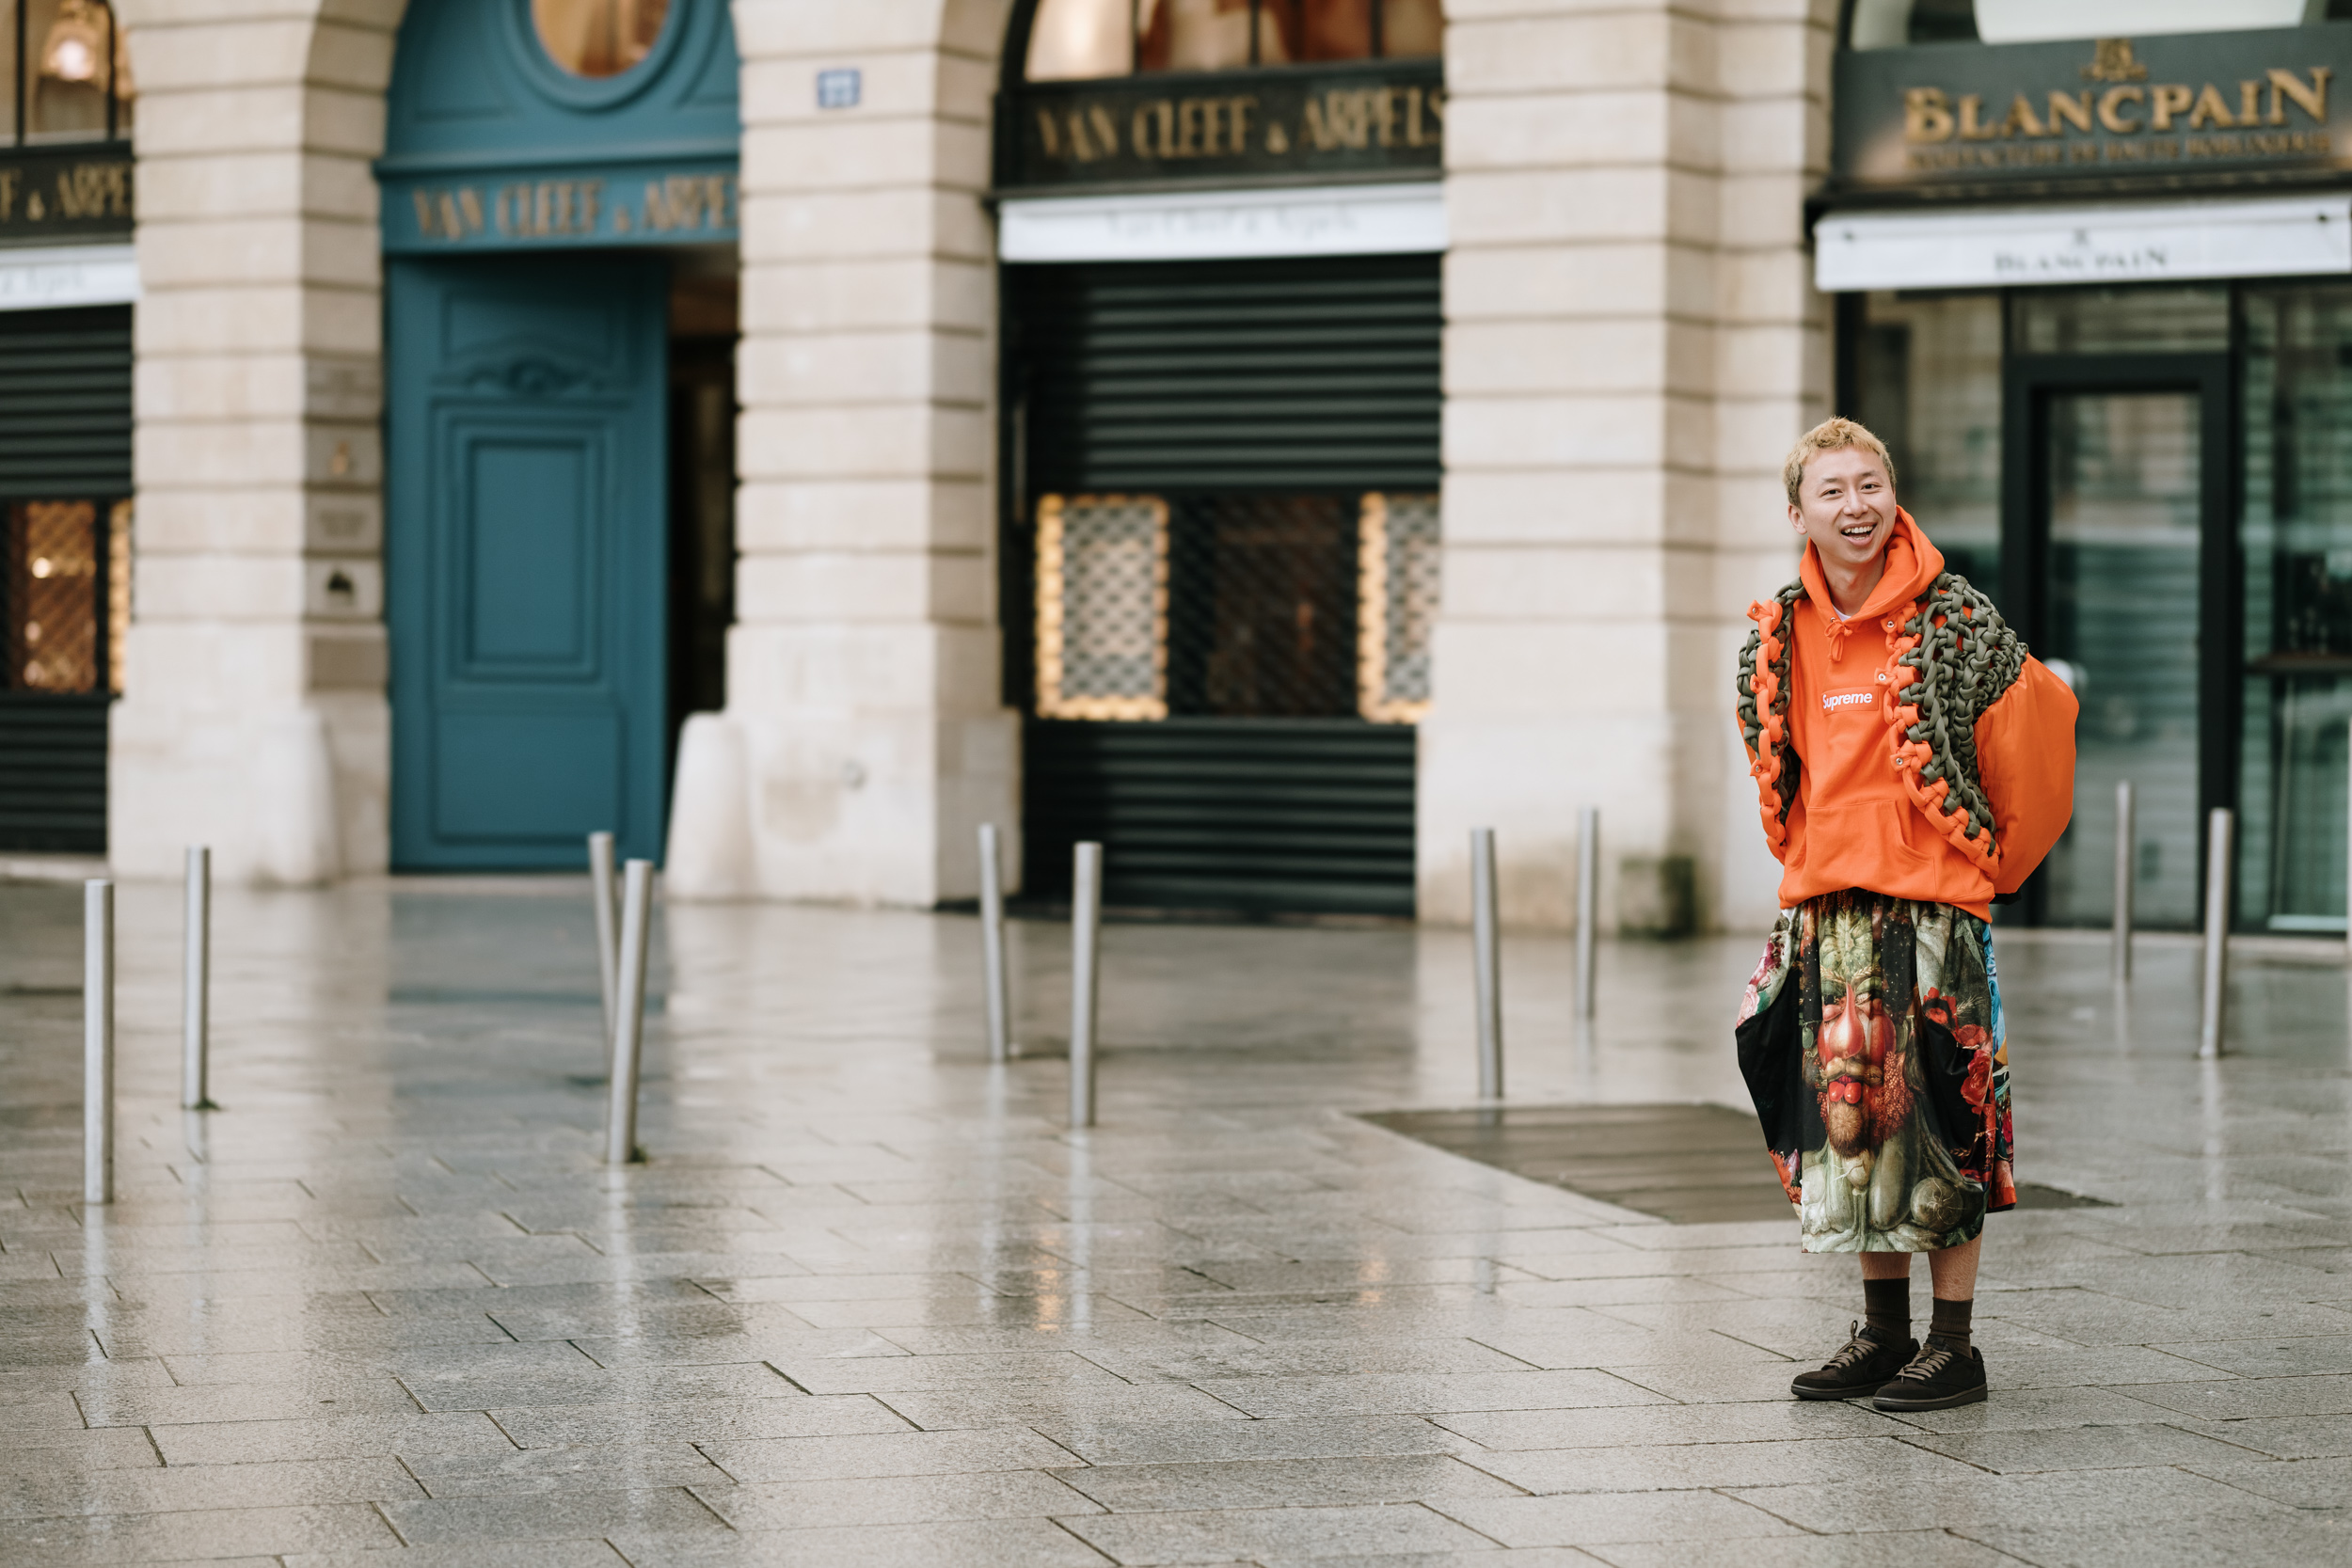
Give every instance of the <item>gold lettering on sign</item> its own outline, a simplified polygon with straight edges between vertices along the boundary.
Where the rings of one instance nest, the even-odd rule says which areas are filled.
[[[1104,105],[1094,104],[1059,113],[1041,107],[1036,112],[1041,143],[1048,158],[1087,163],[1116,156],[1120,150],[1117,122]]]
[[[2315,157],[2328,136],[2213,136],[2206,133],[2261,124],[2285,125],[2290,104],[2318,124],[2327,124],[2333,67],[2314,66],[2308,71],[2265,71],[2260,80],[2239,80],[2235,103],[2219,82],[2159,82],[2142,87],[2149,69],[2131,54],[2131,40],[2105,39],[2082,76],[2121,84],[2105,89],[2052,89],[2044,101],[2050,113],[2036,113],[2031,94],[2014,93],[2000,122],[1987,119],[1984,94],[1952,94],[1942,87],[1904,87],[1902,140],[1911,145],[1914,169],[1965,169],[1970,166],[2032,166],[2058,162],[2159,162],[2173,157]],[[1985,152],[1982,158],[1917,151],[1948,141],[2049,141],[2074,134],[2138,136],[2145,132],[2178,132],[2185,119],[2191,141],[2152,141],[2139,151],[2111,141],[2068,152]]]
[[[473,187],[462,187],[455,190],[431,190],[420,188],[411,192],[420,232],[428,238],[457,240],[485,230],[485,213],[479,190]]]
[[[2286,123],[2280,94],[2290,98],[2314,121],[2325,123],[2328,118],[2327,105],[2328,85],[2333,73],[2328,68],[2316,68],[2312,71],[2312,83],[2307,89],[2292,71],[2275,69],[2266,71],[2271,92],[2268,124],[2280,125]]]
[[[1954,134],[1955,122],[1948,109],[1947,96],[1941,89],[1933,87],[1915,87],[1905,91],[1906,140],[1915,143],[1934,143],[1948,140]]]
[[[2144,102],[2146,95],[2145,89],[2136,86],[2113,87],[2100,98],[2097,113],[2101,125],[2112,133],[2126,135],[2135,133],[2142,129],[2143,122],[2136,119],[2126,119],[2122,111],[2123,105]]]
[[[1030,145],[1054,163],[1084,165],[1122,157],[1148,163],[1321,154],[1381,149],[1435,149],[1442,142],[1445,103],[1442,92],[1425,86],[1381,86],[1328,88],[1303,98],[1296,108],[1269,109],[1263,96],[1251,94],[1174,96],[1120,103],[1035,103],[1027,108],[1033,132]]]
[[[0,221],[13,219],[19,183],[19,172],[14,169],[0,170]]]
[[[2090,89],[2081,89],[2079,93],[2053,90],[2048,94],[2048,132],[2052,135],[2062,135],[2060,121],[2071,124],[2087,135],[2092,132],[2092,93]]]
[[[2151,93],[2151,123],[2155,131],[2170,130],[2174,116],[2188,109],[2195,97],[2193,90],[2185,85],[2169,84],[2154,87]]]
[[[58,172],[56,181],[58,209],[65,218],[126,217],[130,215],[130,167],[122,164],[82,165]]]
[[[493,197],[491,217],[499,234],[523,238],[590,237],[596,232],[601,208],[602,181],[548,181],[501,186]],[[480,231],[479,198],[471,208],[460,208],[470,230]],[[457,238],[460,234],[446,228],[440,230],[443,237]]]
[[[659,182],[648,182],[644,189],[644,222],[647,229],[667,231],[700,228],[722,229],[733,226],[730,212],[731,180],[725,176],[671,176]]]
[[[2132,44],[2128,39],[2104,39],[2095,40],[2093,61],[2080,70],[2080,75],[2087,80],[2113,82],[2145,81],[2149,73],[2147,67],[2136,59]]]

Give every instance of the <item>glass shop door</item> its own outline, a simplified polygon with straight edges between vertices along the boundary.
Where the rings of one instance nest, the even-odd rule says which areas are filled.
[[[2026,889],[2020,912],[2030,925],[2105,926],[2113,918],[2117,783],[2135,784],[2136,924],[2150,927],[2191,928],[2200,920],[2204,813],[2233,796],[2227,623],[2232,611],[2228,492],[2228,357],[2220,354],[2012,355],[2009,362],[2003,605],[2037,657],[2072,687],[2081,706],[2073,823]]]

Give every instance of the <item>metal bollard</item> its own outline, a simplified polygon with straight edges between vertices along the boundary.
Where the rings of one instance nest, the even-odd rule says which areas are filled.
[[[2113,897],[2114,901],[2111,977],[2119,983],[2130,980],[2133,963],[2132,942],[2136,840],[2134,786],[2129,780],[2119,782],[2116,787],[2117,822]]]
[[[85,1201],[91,1204],[112,1203],[115,1196],[114,1164],[115,1009],[114,886],[110,880],[91,879],[85,883]]]
[[[636,1145],[637,1100],[641,1060],[653,865],[648,861],[632,859],[626,863],[622,919],[617,958],[616,1026],[612,1037],[611,1097],[608,1117],[607,1164],[625,1166],[640,1157]]]
[[[993,823],[979,826],[980,894],[987,1038],[990,1063],[1004,1064],[1010,1055],[1008,983],[1004,924],[1004,906],[998,831]]]
[[[588,854],[595,915],[595,926],[600,969],[605,1036],[608,1042],[613,1037],[617,1019],[616,991],[614,834],[600,832],[588,834]]]
[[[2214,808],[2209,815],[2207,882],[2204,933],[2202,1014],[2200,1058],[2216,1060],[2223,1052],[2228,971],[2228,936],[2232,911],[2233,814],[2229,808]]]
[[[1577,868],[1575,975],[1577,1015],[1585,1020],[1594,1019],[1597,1009],[1596,980],[1598,909],[1599,843],[1599,808],[1587,806],[1580,812]]]
[[[209,1097],[209,925],[210,906],[209,847],[190,847],[185,853],[183,989],[183,1107],[188,1111],[217,1108]]]
[[[1499,947],[1499,917],[1494,831],[1483,827],[1470,832],[1474,1001],[1478,1056],[1479,1099],[1493,1101],[1503,1097],[1503,1069]]]
[[[1069,1047],[1069,1117],[1072,1128],[1092,1127],[1096,1118],[1094,1063],[1098,1013],[1103,847],[1098,843],[1083,842],[1075,846],[1073,871],[1072,960],[1072,1019]]]

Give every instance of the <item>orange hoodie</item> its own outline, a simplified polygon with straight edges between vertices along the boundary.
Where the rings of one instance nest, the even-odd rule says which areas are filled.
[[[1887,547],[1886,571],[1861,610],[1848,620],[1836,614],[1816,551],[1808,541],[1800,572],[1807,595],[1794,605],[1788,733],[1803,766],[1798,799],[1789,808],[1785,840],[1772,847],[1785,867],[1778,898],[1785,909],[1821,894],[1854,888],[1906,899],[1948,903],[1987,918],[1993,897],[2020,887],[2059,837],[2071,816],[2077,703],[2066,685],[2029,657],[2017,679],[1978,720],[1975,736],[1979,777],[1993,810],[1999,858],[1996,877],[1962,850],[1913,799],[1905,784],[1895,693],[1915,677],[1895,660],[1914,603],[1944,570],[1944,558],[1905,512],[1899,512]]]

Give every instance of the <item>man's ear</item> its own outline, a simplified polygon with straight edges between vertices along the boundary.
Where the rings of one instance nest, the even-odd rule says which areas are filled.
[[[1788,509],[1788,520],[1793,531],[1802,537],[1805,532],[1805,526],[1802,510],[1792,503]]]

